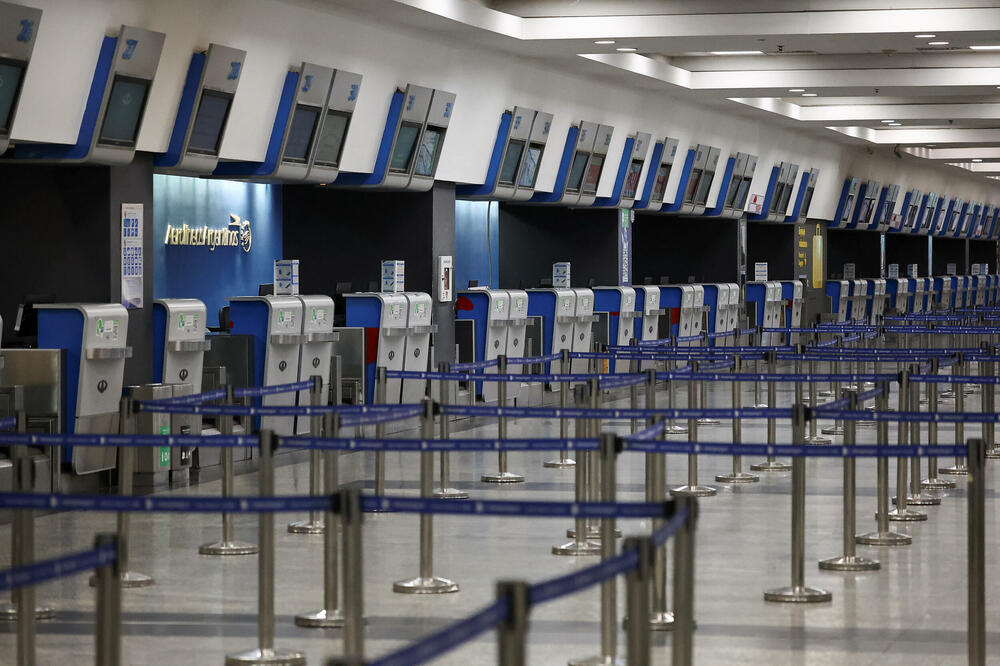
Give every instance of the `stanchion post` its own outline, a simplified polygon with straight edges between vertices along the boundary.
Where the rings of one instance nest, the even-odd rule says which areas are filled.
[[[323,464],[320,449],[311,449],[309,453],[309,495],[316,496],[321,495]],[[324,532],[324,524],[319,511],[311,511],[308,520],[292,522],[287,527],[288,532],[294,534],[320,534]],[[324,403],[323,389],[323,378],[319,375],[314,375],[309,378],[312,383],[309,390],[310,406],[317,407]],[[310,417],[310,435],[315,438],[321,437],[322,429],[322,415],[313,413]]]
[[[342,552],[341,563],[344,586],[344,652],[346,656],[362,661],[364,652],[364,605],[363,588],[364,576],[363,571],[362,524],[363,516],[360,489],[345,489],[339,491],[339,507],[342,535]]]
[[[494,474],[483,474],[480,481],[491,483],[499,483],[503,484],[524,482],[524,477],[519,474],[508,472],[508,454],[506,450],[500,450],[498,454],[498,472]],[[506,406],[507,390],[507,383],[501,380],[498,385],[498,405],[500,412],[498,419],[498,439],[502,441],[507,439],[507,416],[502,412]],[[507,358],[504,354],[497,357],[498,363],[498,374],[503,375],[507,373]]]
[[[986,662],[985,589],[985,474],[985,442],[980,439],[969,439],[967,453],[968,451],[967,550],[967,564],[968,606],[967,611],[968,633],[968,664],[976,666],[984,666]]]
[[[791,557],[791,586],[772,589],[764,592],[765,601],[793,603],[810,603],[831,601],[832,593],[822,589],[807,587],[804,582],[805,534],[805,457],[797,456],[792,458]],[[792,406],[792,437],[794,442],[801,442],[805,434],[806,412],[805,406],[797,403]]]
[[[952,481],[939,478],[938,473],[938,462],[936,457],[928,457],[928,477],[921,482],[922,488],[933,489],[945,489],[954,488],[956,484]],[[928,413],[933,414],[938,411],[938,388],[936,382],[928,382],[927,387]],[[938,445],[938,423],[932,420],[928,425],[928,446],[934,446]],[[939,361],[931,358],[931,367],[930,374],[937,375],[939,371]]]
[[[386,468],[385,451],[379,451],[375,452],[375,470],[374,491],[377,496],[385,496],[385,484]],[[376,369],[376,381],[374,395],[375,403],[379,405],[387,405],[387,368],[379,365]],[[380,441],[385,439],[386,424],[380,421],[375,425],[375,438]],[[474,384],[470,383],[470,392],[474,397],[475,391]]]
[[[968,468],[962,456],[956,456],[954,466],[939,469],[940,474],[955,475],[968,475]],[[954,381],[951,385],[955,403],[955,412],[960,413],[964,412],[964,385],[958,381]],[[954,427],[954,442],[957,447],[964,442],[964,423],[960,420],[956,420]],[[961,376],[965,369],[964,353],[958,351],[956,363],[952,367],[952,375],[956,377]]]
[[[36,659],[35,653],[36,619],[35,589],[32,584],[13,589],[13,604],[16,615],[16,649],[18,666],[34,666]],[[12,524],[12,543],[16,556],[11,563],[15,566],[32,564],[34,560],[34,512],[29,509],[18,509],[13,511]],[[32,484],[32,464],[25,445],[12,446],[15,478],[14,487],[23,493],[30,492]],[[25,433],[26,421],[24,411],[17,411],[17,433]]]
[[[816,363],[814,359],[810,358],[808,365],[808,370],[810,378],[808,382],[808,394],[809,406],[815,408],[817,405],[818,399],[816,383],[811,377],[816,374]],[[809,433],[804,440],[806,444],[827,445],[831,443],[830,439],[817,433],[817,419],[813,417],[809,419]],[[816,334],[814,333],[814,339]]]
[[[716,482],[733,483],[751,483],[759,481],[759,476],[742,472],[742,456],[737,454],[732,456],[732,472],[728,474],[720,474],[715,477]],[[742,396],[741,383],[736,379],[730,382],[732,393],[731,401],[734,412],[738,412],[742,407]],[[742,423],[740,417],[733,417],[732,422],[732,443],[737,445],[742,443]],[[733,358],[733,374],[741,373],[742,366],[740,354],[735,354]]]
[[[792,466],[786,463],[777,462],[773,455],[768,455],[765,462],[751,465],[751,471],[778,472],[784,472],[792,470]],[[776,419],[773,415],[767,418],[767,444],[772,445],[776,444]],[[776,374],[777,354],[775,350],[768,350],[765,355],[767,361],[768,373],[772,376]],[[767,383],[768,405],[777,405],[776,390],[776,383],[773,379]],[[794,443],[800,443],[803,439],[796,439]]]
[[[574,460],[569,458],[567,450],[560,450],[558,459],[550,460],[543,463],[543,467],[560,469],[571,468],[576,464]],[[571,365],[568,348],[560,350],[560,368],[559,373],[564,377],[570,373]],[[560,384],[560,392],[559,400],[561,409],[565,410],[568,406],[570,387],[569,381],[564,379]],[[568,419],[564,416],[559,418],[560,426],[560,438],[564,440],[569,438],[569,428]]]
[[[446,499],[469,499],[469,493],[451,486],[450,477],[450,456],[448,451],[442,450],[439,454],[440,476],[440,487],[432,493],[435,498]],[[439,438],[445,442],[450,436],[450,425],[447,414],[442,411],[439,415]],[[450,398],[449,384],[450,380],[440,379],[439,384],[439,405],[447,405]],[[451,364],[442,360],[438,365],[439,373],[447,375],[451,370]]]
[[[623,551],[634,550],[638,556],[638,564],[626,573],[626,615],[628,619],[626,634],[626,666],[648,666],[650,662],[650,593],[654,555],[654,547],[651,537],[627,537],[623,544]]]
[[[676,509],[680,511],[686,508],[687,516],[683,524],[674,535],[674,576],[673,601],[675,612],[674,634],[672,638],[672,666],[692,666],[694,647],[693,643],[695,603],[694,587],[695,577],[695,539],[698,516],[698,500],[694,497],[683,496],[677,499]]]
[[[676,405],[676,388],[678,381],[673,378],[667,380],[666,384],[668,401],[667,404],[668,409],[673,410]],[[668,421],[666,428],[666,434],[685,434],[689,432],[687,426],[676,424],[672,416]],[[667,364],[670,369],[671,377],[677,371],[677,362],[676,358],[672,358]]]
[[[116,558],[96,568],[94,575],[96,582],[95,645],[95,665],[100,666],[119,666],[121,662],[121,637],[122,633],[121,620],[121,576],[120,559],[124,545],[117,534],[99,534],[95,539],[95,548],[113,547],[118,554]]]
[[[688,461],[687,484],[670,490],[671,496],[686,495],[703,497],[717,495],[717,488],[699,485],[698,480],[698,453],[689,453],[687,457]],[[699,369],[699,361],[692,360],[688,362],[691,369],[691,378],[688,383],[688,408],[695,411],[698,407],[698,381],[695,377]],[[688,418],[689,441],[697,443],[698,433],[698,419],[693,415]]]
[[[924,513],[912,510],[907,507],[908,499],[908,486],[907,482],[909,461],[906,457],[898,456],[896,460],[896,496],[895,500],[896,508],[890,511],[888,515],[890,521],[901,521],[905,522],[926,521],[928,516]],[[899,388],[898,409],[899,413],[906,413],[909,407],[911,393],[908,368],[899,373]],[[897,444],[902,447],[908,444],[909,424],[901,418],[897,425]]]
[[[497,625],[498,666],[523,666],[527,665],[526,654],[526,641],[528,626],[529,602],[529,585],[522,581],[499,581],[496,587],[496,596],[498,601],[506,599],[507,607],[507,617]]]
[[[915,456],[910,459],[909,488],[906,504],[920,506],[937,505],[941,504],[941,498],[923,492],[921,481],[921,461],[920,457]],[[909,407],[915,411],[919,411],[920,399],[920,383],[911,381],[910,384]],[[910,424],[910,444],[915,446],[920,444],[921,426],[920,422],[915,421]],[[916,363],[910,366],[910,375],[920,375],[920,364]],[[936,369],[936,361],[931,358],[931,370]]]
[[[585,518],[577,517],[574,522],[575,527],[566,533],[573,540],[561,545],[552,547],[552,554],[557,555],[572,556],[595,555],[600,554],[600,547],[590,539]],[[588,490],[590,457],[587,451],[579,451],[578,459],[575,466],[575,478],[574,501],[580,503],[588,501]],[[575,406],[586,407],[590,404],[589,390],[593,382],[573,386]],[[590,430],[591,421],[587,419],[577,419],[575,423],[575,434],[577,439],[593,436]]]
[[[437,594],[458,592],[459,583],[433,575],[433,514],[424,511],[419,517],[420,530],[419,549],[419,573],[418,577],[393,583],[393,592],[408,594]],[[420,453],[420,496],[425,499],[433,497],[433,451],[423,449]],[[433,432],[435,405],[431,400],[423,398],[423,413],[421,417],[421,438],[425,440],[433,439]]]
[[[759,408],[765,408],[769,406],[762,401],[760,382],[759,379],[755,379],[754,384],[754,407]],[[756,339],[755,346],[762,347],[763,330],[762,326],[758,326],[755,333]],[[757,374],[760,374],[760,359],[754,359],[754,369]],[[765,360],[767,357],[767,353],[765,353]]]
[[[663,631],[672,630],[674,619],[673,614],[667,608],[667,550],[664,546],[656,549],[653,555],[652,570],[651,609],[648,613],[648,623],[651,630]],[[645,453],[646,471],[646,502],[661,503],[666,502],[666,453]],[[648,372],[646,409],[655,409],[655,370],[651,368]],[[653,530],[659,529],[664,522],[664,518],[655,518],[653,522]],[[653,426],[662,420],[662,416],[654,416],[648,420],[648,425]],[[665,437],[664,432],[657,438],[662,441]]]

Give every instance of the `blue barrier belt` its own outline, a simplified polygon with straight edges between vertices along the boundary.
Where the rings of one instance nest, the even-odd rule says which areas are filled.
[[[671,419],[706,418],[731,419],[736,418],[750,419],[791,418],[791,408],[750,408],[736,409],[726,408],[682,409],[656,408],[647,409],[577,408],[509,407],[453,405],[440,405],[441,413],[464,416],[530,418],[615,419],[649,418],[660,416]]]
[[[678,343],[681,343],[699,341],[703,339],[703,337],[700,333],[695,335],[681,336],[677,336],[672,339]]]
[[[889,445],[885,446],[871,445],[819,445],[797,444],[780,445],[731,443],[732,442],[706,442],[643,440],[626,439],[625,451],[645,453],[718,455],[730,456],[735,455],[746,455],[836,458],[884,457],[888,458],[903,457],[932,457],[965,456],[967,452],[966,445]]]
[[[558,360],[561,358],[561,353],[555,353],[546,355],[530,357],[526,357],[508,358],[508,365],[520,365],[546,363]]]
[[[462,363],[456,363],[451,365],[451,370],[455,372],[469,370],[479,370],[498,366],[499,362],[497,358],[483,361]]]
[[[892,422],[961,423],[995,423],[1000,422],[1000,413],[957,412],[936,412],[932,413],[916,412],[892,412],[844,411],[816,408],[812,410],[814,417],[841,420],[885,421]]]
[[[278,394],[295,392],[312,389],[313,381],[304,381],[275,385],[258,387],[238,388],[233,391],[235,397],[257,397]]]
[[[240,448],[257,446],[260,439],[256,436],[237,435],[229,436],[165,435],[93,435],[59,434],[0,433],[0,445],[58,446],[62,445],[85,446],[138,447],[187,446],[191,447],[198,446],[218,448]]]
[[[149,411],[166,413],[247,416],[307,416],[333,413],[356,417],[381,415],[387,420],[404,419],[422,411],[422,405],[330,405],[308,406],[254,406],[232,405],[155,405]]]
[[[498,439],[451,438],[446,440],[432,439],[387,439],[341,438],[335,439],[304,437],[280,437],[281,444],[292,448],[357,451],[373,450],[380,451],[513,451],[599,450],[599,439],[522,438]]]
[[[211,401],[225,399],[227,392],[223,389],[211,391],[190,395],[140,402],[138,407],[139,411],[151,411],[147,406],[154,405],[181,405],[198,404]]]
[[[17,424],[17,416],[0,419],[0,430],[7,430],[15,428]]]
[[[495,500],[457,500],[430,498],[380,496],[362,496],[362,509],[367,512],[388,511],[400,513],[416,513],[548,517],[624,518],[664,518],[670,504],[661,502],[653,503],[564,502]]]
[[[0,509],[26,509],[80,511],[213,513],[251,513],[325,511],[330,508],[332,498],[323,496],[229,497],[207,496],[153,496],[83,495],[20,493],[0,493]]]
[[[656,423],[642,430],[623,437],[627,441],[645,441],[654,440],[661,436],[667,426],[667,421],[661,420]]]
[[[675,372],[656,372],[657,380],[673,380],[728,381],[750,382],[759,381],[798,382],[858,382],[893,381],[897,379],[897,374],[851,374],[847,373],[805,374],[757,373],[688,373],[685,377],[673,376]]]
[[[629,549],[611,558],[581,570],[553,579],[532,585],[529,589],[529,597],[531,605],[539,604],[565,596],[608,580],[638,565],[638,553],[634,550]]]
[[[960,375],[915,375],[909,375],[909,381],[913,382],[924,383],[949,384],[952,383],[977,384],[989,384],[993,385],[1000,384],[1000,377],[996,376]],[[921,368],[923,372],[926,369]]]
[[[620,388],[648,382],[648,376],[644,373],[640,374],[608,374],[599,376],[599,385],[603,388]]]
[[[48,581],[69,576],[84,571],[90,571],[117,561],[117,549],[113,544],[89,550],[65,555],[58,557],[0,571],[0,591],[35,585]]]
[[[688,518],[689,510],[687,506],[683,506],[677,510],[671,518],[652,533],[651,537],[653,542],[654,547],[661,547],[681,528]]]

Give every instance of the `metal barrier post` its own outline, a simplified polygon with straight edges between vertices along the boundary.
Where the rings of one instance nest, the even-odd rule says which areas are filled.
[[[855,539],[857,544],[883,546],[907,545],[912,543],[912,537],[889,530],[889,462],[887,457],[877,457],[877,531],[858,535]],[[883,413],[889,412],[889,392],[890,384],[886,381],[881,381],[877,384],[882,390],[881,394],[876,398],[876,411]],[[888,443],[888,429],[889,425],[887,421],[877,421],[877,445],[885,447]]]
[[[913,457],[910,461],[909,489],[907,499],[907,505],[921,506],[940,505],[941,501],[940,497],[922,492],[921,475],[921,458]],[[909,406],[919,412],[920,396],[920,383],[910,382]],[[910,426],[910,445],[920,445],[921,422],[912,422]],[[920,374],[920,364],[913,364],[910,369],[910,374]],[[936,367],[936,362],[932,360],[931,366],[933,371]]]
[[[760,382],[757,378],[754,382],[754,408],[765,408],[769,406],[762,401]],[[763,335],[762,327],[758,326],[756,332],[756,339],[755,346],[761,347]],[[755,373],[760,374],[760,359],[755,358],[754,363],[754,367]],[[767,357],[767,353],[765,353],[765,360]]]
[[[800,456],[792,458],[792,506],[791,529],[791,586],[771,589],[764,592],[764,600],[774,602],[809,603],[830,601],[833,595],[826,590],[804,586],[805,532],[805,459]],[[805,434],[806,408],[800,404],[794,404],[792,408],[792,438],[794,442],[801,442]]]
[[[725,483],[751,483],[759,481],[759,476],[742,472],[742,455],[733,455],[732,460],[732,473],[716,475],[715,481]],[[731,383],[732,394],[731,401],[733,410],[740,410],[742,406],[741,385],[739,381],[734,379]],[[742,443],[742,435],[741,418],[732,418],[732,441],[734,445]],[[733,358],[733,374],[741,373],[742,365],[740,355],[736,354]]]
[[[16,649],[18,666],[33,666],[36,660],[35,651],[36,625],[35,602],[35,589],[33,584],[12,589],[13,603],[16,610]],[[30,509],[13,510],[11,530],[13,543],[18,555],[12,564],[17,565],[28,565],[34,562],[34,512]],[[21,492],[30,492],[32,467],[24,445],[13,446],[14,460],[15,486]],[[24,418],[24,412],[17,412],[18,426],[22,425]],[[18,431],[23,432],[19,426]]]
[[[990,355],[991,362],[988,362],[989,370],[986,376],[995,377],[1000,369],[1000,356],[996,355],[998,351],[992,342],[996,336],[990,335],[990,344],[986,345],[985,352]],[[995,424],[989,423],[990,440],[987,444],[986,455],[987,458],[1000,458],[1000,445],[995,438]],[[995,410],[995,400],[996,392],[995,385],[991,385],[988,401],[991,410]]]
[[[896,457],[896,492],[895,502],[896,508],[890,511],[888,515],[890,521],[927,521],[927,514],[907,508],[907,490],[908,460],[904,457]],[[904,369],[899,376],[899,394],[898,409],[899,413],[906,412],[909,407],[910,390],[909,371]],[[909,425],[901,419],[898,423],[897,432],[897,444],[902,447],[908,444]]]
[[[385,484],[386,466],[385,451],[380,451],[375,452],[375,470],[374,491],[376,495],[381,496],[385,495]],[[383,366],[377,366],[376,371],[376,381],[374,395],[375,404],[382,405],[387,404],[387,369]],[[380,421],[375,427],[375,439],[384,441],[386,432],[386,424]],[[470,381],[470,392],[474,397],[475,391],[474,386]]]
[[[568,452],[564,449],[560,450],[558,459],[550,460],[543,463],[543,467],[560,469],[571,468],[577,463],[568,457]],[[560,374],[565,376],[570,373],[571,364],[568,349],[562,349],[560,353]],[[565,410],[568,406],[570,386],[568,381],[562,381],[560,384],[560,408]],[[560,439],[568,439],[568,419],[565,417],[560,417]]]
[[[693,634],[695,626],[694,613],[695,547],[695,539],[698,516],[698,500],[694,497],[680,497],[676,506],[678,511],[687,508],[687,517],[680,529],[674,534],[674,577],[673,600],[675,611],[675,621],[671,660],[672,666],[691,666],[693,662]]]
[[[967,612],[968,634],[968,664],[978,666],[984,666],[986,662],[985,557],[985,513],[984,509],[985,497],[985,443],[980,439],[969,439],[968,444],[968,461],[969,467],[967,511],[967,567],[968,603]]]
[[[835,420],[833,426],[821,429],[821,433],[827,435],[844,435],[844,425],[841,420]],[[839,398],[842,394],[843,387],[841,382],[836,380],[831,382],[834,398]],[[840,362],[839,357],[832,362],[832,371],[835,375],[840,373]],[[843,336],[837,336],[838,342],[837,346],[841,354],[843,353]]]
[[[936,457],[928,457],[928,477],[921,482],[922,488],[933,489],[947,489],[956,487],[955,481],[938,478],[938,462]],[[936,383],[930,382],[927,387],[928,412],[932,414],[936,413],[938,409],[938,388]],[[938,424],[932,420],[928,425],[928,445],[933,446],[938,444]],[[931,359],[931,374],[937,375],[939,370],[939,363],[937,359]]]
[[[647,536],[626,538],[623,544],[623,551],[634,550],[638,555],[638,564],[626,572],[626,615],[628,619],[626,634],[626,666],[648,666],[650,662],[650,588],[654,554],[652,539]]]
[[[203,555],[223,556],[234,555],[249,555],[258,553],[258,547],[251,543],[234,540],[234,515],[229,513],[222,513],[222,537],[220,541],[204,544],[199,547],[199,553]],[[234,494],[233,447],[223,447],[220,452],[220,461],[222,469],[222,497],[229,497]],[[233,415],[219,415],[219,422],[220,435],[229,436],[233,435]],[[227,384],[222,388],[227,392],[223,405],[234,405],[233,387]]]
[[[590,666],[594,664],[617,664],[617,576],[601,582],[601,651],[598,657],[569,661],[570,666]],[[600,437],[601,501],[609,503],[615,503],[616,475],[615,465],[617,455],[621,447],[621,440],[612,433],[602,433]],[[600,518],[601,546],[601,560],[606,561],[614,557],[616,549],[615,538],[615,517]]]
[[[275,555],[274,512],[263,511],[258,515],[260,551],[258,557],[258,648],[226,655],[225,666],[273,664],[281,664],[291,666],[306,666],[305,654],[296,650],[279,650],[274,647],[275,629]],[[275,492],[274,469],[274,456],[279,442],[272,430],[264,429],[259,433],[259,496],[264,497],[273,497]],[[332,524],[330,532],[334,531]]]
[[[688,495],[701,497],[717,495],[717,488],[699,485],[698,480],[698,453],[689,453],[687,457],[688,463],[687,484],[669,490],[672,496],[683,495]],[[688,407],[693,410],[698,408],[698,381],[693,378],[688,383]],[[689,441],[697,443],[698,433],[698,419],[692,416],[688,420]],[[699,371],[699,361],[689,361],[692,377]]]
[[[506,599],[508,606],[508,613],[506,618],[497,625],[498,666],[523,666],[527,665],[526,654],[526,642],[528,626],[529,602],[529,585],[522,581],[499,581],[496,586],[496,592],[497,600]]]
[[[469,493],[451,486],[450,479],[450,456],[448,451],[439,451],[440,477],[440,487],[432,493],[435,498],[448,499],[469,499]],[[447,415],[442,412],[439,417],[439,435],[441,440],[446,441],[450,436],[450,423]],[[449,384],[450,380],[441,379],[439,383],[439,405],[447,405],[450,397]],[[439,373],[450,374],[451,363],[443,361],[438,364]]]
[[[363,660],[364,648],[364,622],[363,571],[362,526],[363,516],[361,500],[361,491],[357,489],[344,489],[339,491],[339,503],[342,538],[341,576],[344,583],[343,599],[345,620],[344,625],[344,652],[346,656]]]
[[[981,385],[981,411],[984,415],[995,413],[995,408],[994,397],[995,387],[993,384],[985,383]],[[995,444],[994,435],[994,422],[984,422],[982,426],[982,437],[984,441],[985,450],[987,453],[992,452]],[[980,361],[978,364],[979,368],[979,375],[984,378],[993,376],[993,363],[984,362]]]
[[[588,532],[586,519],[578,516],[575,520],[575,527],[567,532],[567,536],[574,540],[559,546],[552,546],[552,554],[571,556],[596,555],[600,554],[600,546],[591,540]],[[588,488],[590,457],[586,451],[580,451],[575,466],[575,479],[574,502],[586,502],[588,498]],[[590,400],[588,391],[594,382],[574,386],[574,402],[579,407],[589,406]],[[576,419],[575,424],[575,435],[578,439],[591,436],[589,419]]]
[[[323,465],[320,450],[312,449],[309,453],[309,495],[318,497],[321,493]],[[287,527],[288,533],[299,534],[320,534],[324,532],[324,523],[318,511],[311,511],[308,520],[292,522]],[[310,404],[315,407],[323,404],[322,388],[323,384],[322,377],[318,375],[314,375],[309,378],[313,383],[309,390]],[[310,417],[310,436],[320,438],[322,429],[322,416],[315,414]]]
[[[817,433],[817,419],[811,416],[808,427],[809,433],[803,441],[808,444],[823,445],[827,445],[831,443],[830,439]],[[818,400],[816,382],[811,379],[808,382],[808,401],[810,407],[816,407]],[[810,376],[816,375],[816,361],[811,359],[808,363],[808,371]]]
[[[325,515],[325,524],[331,527],[324,532],[323,551],[323,606],[319,611],[297,615],[294,624],[304,627],[320,627],[327,628],[344,626],[344,615],[339,607],[338,592],[338,556],[337,515],[332,502]],[[331,497],[339,493],[339,451],[326,449],[323,453],[324,490],[326,496]],[[325,426],[324,430],[328,438],[338,438],[340,434],[340,416],[333,413],[326,413],[321,417]]]
[[[939,469],[940,474],[953,475],[968,475],[968,469],[965,460],[960,456],[956,456],[954,466]],[[954,411],[958,413],[964,412],[964,398],[965,392],[962,384],[956,381],[952,385],[951,391],[954,397],[955,403]],[[958,352],[956,362],[952,367],[952,375],[957,377],[963,374],[965,368],[964,353]],[[964,441],[964,423],[957,419],[954,425],[954,441],[956,445],[961,445]]]
[[[775,472],[785,472],[794,469],[790,464],[777,462],[773,455],[768,455],[765,462],[751,465],[750,469],[754,471]],[[776,420],[774,416],[767,418],[767,444],[772,445],[776,444]],[[766,353],[769,374],[775,375],[777,360],[775,351],[771,350]],[[777,405],[776,390],[776,382],[768,381],[767,391],[769,405]],[[799,443],[803,439],[796,439],[794,443]],[[802,436],[804,437],[804,430]]]
[[[667,550],[665,546],[655,550],[652,563],[651,609],[648,614],[649,629],[660,631],[673,630],[674,616],[667,608]],[[665,453],[645,453],[646,481],[646,502],[666,502],[666,477],[667,461]],[[655,408],[655,369],[650,369],[647,385],[646,408],[651,409]],[[653,529],[658,529],[664,522],[664,518],[654,518]],[[659,415],[647,420],[651,427],[663,419]],[[665,432],[658,439],[662,441],[665,437]]]
[[[668,398],[667,407],[672,410],[675,408],[676,388],[677,381],[674,378],[667,380],[667,396]],[[688,430],[687,426],[679,425],[675,423],[673,418],[670,418],[666,427],[666,434],[687,434]],[[674,358],[666,363],[670,368],[671,375],[677,370],[677,360]]]
[[[880,569],[880,564],[877,560],[856,556],[855,528],[856,524],[856,459],[848,454],[843,457],[843,556],[820,560],[818,565],[821,570],[844,571],[868,571]],[[848,420],[845,424],[844,449],[853,448],[856,443],[856,428],[854,420]],[[857,390],[845,390],[845,395],[849,398],[848,411],[858,410]]]
[[[437,594],[457,592],[459,588],[459,583],[433,575],[433,514],[425,512],[420,514],[419,565],[419,573],[418,577],[393,583],[393,591],[398,593],[413,594]],[[433,452],[425,450],[420,452],[420,497],[425,498],[433,498]],[[435,404],[425,397],[423,403],[424,410],[421,420],[421,438],[427,440],[433,439],[433,431]]]
[[[99,534],[95,539],[95,548],[103,548],[113,544],[119,556],[102,566],[96,568],[94,576],[96,582],[95,643],[95,665],[100,666],[119,666],[121,662],[121,580],[120,557],[124,545],[117,534]]]
[[[519,483],[524,482],[524,477],[519,474],[508,472],[508,454],[506,450],[498,451],[498,472],[494,474],[483,474],[480,481],[491,483]],[[498,421],[498,440],[507,440],[507,416],[501,412]],[[507,382],[499,381],[498,386],[498,406],[502,409],[506,407],[507,391]],[[507,358],[504,354],[497,357],[498,363],[498,374],[502,375],[507,373]]]
[[[581,451],[582,457],[588,457],[587,470],[587,500],[596,502],[600,500],[600,493],[601,485],[600,476],[601,470],[598,450]],[[588,389],[589,409],[600,409],[602,395],[598,378],[592,378],[587,381]],[[601,522],[595,519],[586,521],[587,527],[586,538],[596,542],[602,540]],[[598,439],[601,426],[601,419],[588,419],[589,437]],[[567,530],[566,535],[570,538],[576,538],[577,532],[575,527]],[[616,527],[615,536],[620,538],[621,532]]]

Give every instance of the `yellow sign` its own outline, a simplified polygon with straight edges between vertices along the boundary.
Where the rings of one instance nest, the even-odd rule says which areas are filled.
[[[812,288],[823,288],[824,281],[823,278],[824,273],[823,258],[823,238],[817,226],[817,233],[813,237],[812,272]]]

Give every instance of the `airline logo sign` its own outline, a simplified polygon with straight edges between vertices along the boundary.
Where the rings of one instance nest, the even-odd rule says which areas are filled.
[[[199,246],[208,247],[209,251],[213,251],[218,247],[240,247],[244,253],[249,253],[252,245],[252,237],[250,221],[231,214],[228,226],[224,228],[211,228],[207,226],[197,227],[191,227],[186,223],[178,228],[168,224],[164,241],[165,246]]]

